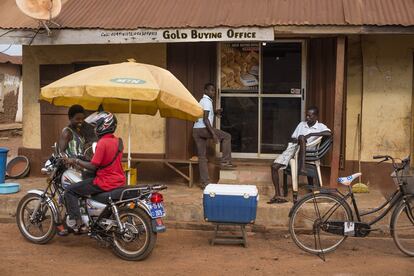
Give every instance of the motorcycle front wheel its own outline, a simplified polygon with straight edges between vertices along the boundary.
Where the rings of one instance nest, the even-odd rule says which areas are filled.
[[[137,208],[135,209],[124,209],[120,210],[119,215],[121,221],[124,226],[125,230],[123,234],[119,233],[114,233],[113,242],[114,244],[113,249],[115,254],[123,259],[133,261],[138,261],[143,260],[150,255],[156,243],[157,235],[152,231],[151,220],[147,213],[141,209]]]
[[[56,232],[55,221],[54,223],[52,211],[46,200],[42,198],[36,194],[28,194],[20,200],[17,208],[16,217],[16,222],[20,231],[25,238],[30,241],[37,244],[44,244],[48,242],[55,236]]]

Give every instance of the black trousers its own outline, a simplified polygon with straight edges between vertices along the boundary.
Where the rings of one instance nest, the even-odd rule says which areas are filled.
[[[93,184],[93,178],[89,178],[74,184],[68,187],[65,192],[64,196],[68,215],[70,219],[81,219],[80,209],[79,204],[79,197],[93,195],[104,192],[104,191],[97,186]]]

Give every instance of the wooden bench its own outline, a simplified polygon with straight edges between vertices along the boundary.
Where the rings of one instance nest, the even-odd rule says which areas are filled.
[[[193,185],[194,181],[193,166],[194,164],[198,164],[198,160],[186,160],[178,159],[148,158],[131,158],[131,163],[148,162],[159,162],[163,163],[174,171],[188,181],[188,186],[191,188]],[[174,164],[187,164],[189,169],[189,171],[188,175],[179,170]],[[124,157],[123,162],[127,162],[127,158],[126,160]]]

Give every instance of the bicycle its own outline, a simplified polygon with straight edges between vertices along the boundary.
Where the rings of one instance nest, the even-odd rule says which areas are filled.
[[[349,237],[367,237],[371,231],[379,230],[371,227],[384,218],[393,209],[390,224],[390,231],[396,245],[402,252],[410,257],[414,257],[414,181],[408,183],[406,173],[409,168],[409,158],[401,160],[401,164],[397,164],[391,156],[385,155],[383,156],[374,156],[373,159],[384,159],[380,163],[391,160],[394,171],[393,176],[398,184],[398,188],[391,197],[380,206],[370,211],[360,213],[350,184],[362,174],[356,173],[347,177],[338,178],[338,182],[348,188],[346,195],[337,189],[329,189],[317,188],[294,204],[289,214],[289,229],[292,239],[299,248],[309,253],[315,254],[325,260],[325,254],[333,251]],[[361,217],[376,213],[380,213],[375,218],[368,222],[362,222]],[[347,199],[351,199],[353,210],[352,211]],[[310,203],[314,208],[308,208]]]

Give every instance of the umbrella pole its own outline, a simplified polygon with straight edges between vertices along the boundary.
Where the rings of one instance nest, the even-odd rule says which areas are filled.
[[[128,186],[131,185],[131,122],[132,104],[132,99],[129,99],[129,116],[128,136]]]

